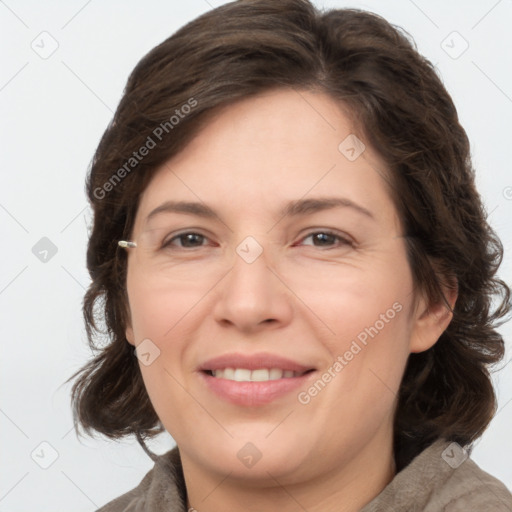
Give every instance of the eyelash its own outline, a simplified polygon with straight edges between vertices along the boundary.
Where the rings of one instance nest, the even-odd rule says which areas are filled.
[[[312,236],[316,235],[321,234],[333,237],[341,242],[341,246],[347,246],[354,247],[354,243],[349,239],[329,230],[317,230],[309,233],[301,239],[301,242]],[[201,237],[205,240],[208,240],[208,237],[196,232],[190,231],[176,235],[167,241],[162,244],[162,248],[172,248],[172,242],[178,239],[180,239],[189,235],[197,235]],[[177,247],[177,249],[196,249],[204,246],[202,245],[199,246],[190,248],[191,247]],[[329,250],[336,247],[328,247]],[[322,247],[318,246],[310,245],[313,247]]]

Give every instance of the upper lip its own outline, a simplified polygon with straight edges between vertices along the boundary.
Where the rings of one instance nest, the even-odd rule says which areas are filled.
[[[199,366],[199,371],[209,371],[230,368],[236,368],[252,370],[265,368],[269,369],[278,368],[286,371],[303,372],[310,370],[314,370],[313,366],[304,365],[281,356],[268,353],[244,354],[234,353],[217,356],[206,361]]]

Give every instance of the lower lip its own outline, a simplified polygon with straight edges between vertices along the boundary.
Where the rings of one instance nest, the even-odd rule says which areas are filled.
[[[220,397],[234,404],[242,406],[258,406],[267,404],[305,385],[306,383],[316,372],[312,371],[299,377],[284,378],[261,382],[253,382],[245,381],[241,382],[220,378],[214,377],[204,372],[200,372],[201,377],[211,391],[212,391]]]

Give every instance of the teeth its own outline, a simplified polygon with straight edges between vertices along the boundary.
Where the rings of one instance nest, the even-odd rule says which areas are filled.
[[[249,376],[250,377],[245,380],[258,381],[266,381],[270,380],[270,374],[269,370],[265,369],[258,369],[252,371]]]
[[[287,371],[277,368],[252,370],[239,368],[234,369],[232,368],[225,368],[211,371],[214,377],[241,382],[243,381],[260,382],[285,378],[290,378],[300,376],[302,373],[286,370]]]
[[[275,380],[283,377],[283,372],[282,370],[277,368],[274,368],[270,370],[269,375],[270,380]]]
[[[223,372],[223,377],[221,374],[220,377],[226,378],[224,379],[234,380],[235,372],[236,371],[232,368],[227,368],[223,370],[218,370],[213,372],[214,374],[214,376],[216,376],[216,372]]]
[[[250,381],[251,379],[251,371],[246,369],[235,369],[234,371],[234,375],[233,380],[238,381]]]

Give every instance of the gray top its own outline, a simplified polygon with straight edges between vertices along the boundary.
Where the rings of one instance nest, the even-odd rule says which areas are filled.
[[[369,503],[359,512],[512,512],[512,495],[504,484],[478,467],[457,444],[439,439],[423,451],[395,476],[391,482]],[[176,447],[159,457],[153,468],[146,475],[137,487],[100,508],[97,512],[186,512],[186,490],[178,448]]]

